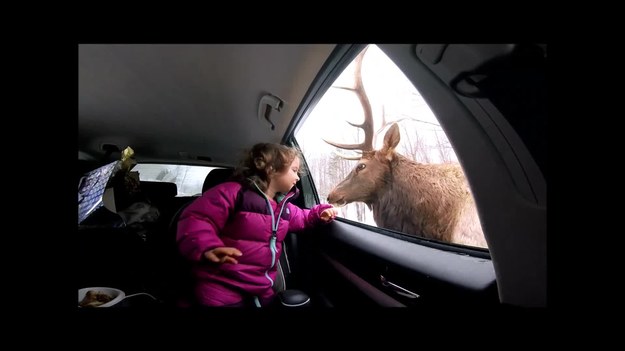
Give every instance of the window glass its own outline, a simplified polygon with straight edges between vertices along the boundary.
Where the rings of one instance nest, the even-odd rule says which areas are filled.
[[[295,133],[295,137],[307,162],[310,173],[322,203],[332,202],[340,206],[340,216],[346,219],[436,241],[481,247],[486,245],[469,186],[452,146],[434,114],[419,92],[392,61],[376,45],[369,45],[363,52],[360,66],[357,57],[335,81]],[[358,128],[351,125],[364,123],[369,108],[372,127]],[[362,89],[357,88],[357,71],[362,75]],[[364,144],[352,150],[356,144]]]
[[[131,170],[139,172],[140,181],[150,181],[171,182],[176,183],[178,191],[177,196],[192,196],[201,194],[202,187],[207,174],[213,169],[219,167],[213,167],[189,165],[155,164],[139,163]]]

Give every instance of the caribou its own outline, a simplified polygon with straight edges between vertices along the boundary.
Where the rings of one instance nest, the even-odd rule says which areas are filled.
[[[323,140],[329,144],[343,150],[358,150],[361,154],[355,167],[343,180],[330,191],[327,198],[328,202],[336,206],[342,206],[354,202],[364,202],[372,211],[374,220],[378,226],[412,235],[444,242],[481,247],[487,247],[472,194],[461,166],[457,163],[427,164],[418,163],[396,152],[395,149],[401,139],[398,124],[393,122],[385,133],[381,149],[375,150],[373,145],[374,129],[372,108],[363,86],[361,72],[363,52],[355,60],[355,86],[351,89],[357,94],[364,111],[364,121],[360,124],[348,123],[363,130],[365,135],[364,141],[359,144],[344,144]]]

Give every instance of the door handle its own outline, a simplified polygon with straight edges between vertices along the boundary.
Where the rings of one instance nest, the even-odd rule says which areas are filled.
[[[396,293],[403,296],[414,299],[420,297],[420,295],[406,289],[400,286],[389,281],[382,275],[380,275],[380,280],[382,285],[390,288]]]

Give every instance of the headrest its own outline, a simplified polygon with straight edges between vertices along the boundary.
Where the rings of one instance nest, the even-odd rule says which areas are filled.
[[[202,193],[216,185],[223,183],[229,179],[234,173],[234,169],[230,168],[215,168],[207,174],[202,189]]]
[[[140,184],[141,191],[148,199],[157,201],[163,199],[172,198],[177,195],[177,186],[175,183],[167,182],[145,181],[141,181]]]

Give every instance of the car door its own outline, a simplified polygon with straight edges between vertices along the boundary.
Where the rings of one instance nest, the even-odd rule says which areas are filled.
[[[300,285],[310,293],[319,306],[361,306],[410,307],[440,305],[477,306],[503,305],[546,307],[546,45],[489,44],[485,45],[455,44],[391,44],[376,46],[418,92],[423,103],[396,108],[406,97],[382,103],[384,92],[391,97],[403,94],[392,90],[401,84],[390,80],[388,73],[375,80],[372,66],[381,65],[369,56],[369,74],[364,69],[367,56],[362,60],[361,73],[365,94],[358,95],[357,83],[342,78],[343,72],[358,70],[354,62],[366,48],[368,56],[373,49],[364,45],[338,45],[309,91],[283,140],[302,149],[308,174],[302,177],[300,204],[305,207],[330,200],[344,177],[358,178],[358,172],[372,169],[375,157],[381,158],[390,169],[388,161],[402,150],[393,146],[394,138],[417,140],[423,129],[410,130],[401,126],[407,120],[436,127],[436,134],[447,142],[445,150],[453,149],[452,162],[439,152],[440,159],[410,161],[434,169],[437,163],[455,163],[461,166],[472,199],[485,245],[481,246],[434,236],[424,229],[420,232],[407,226],[395,226],[397,222],[417,222],[427,214],[440,226],[462,217],[447,213],[439,206],[437,212],[407,211],[419,207],[406,201],[436,202],[441,195],[428,198],[423,195],[434,187],[447,185],[445,176],[428,177],[430,183],[401,188],[391,195],[379,193],[388,186],[388,179],[396,179],[399,171],[382,177],[385,185],[362,182],[352,186],[352,192],[370,193],[351,197],[367,200],[355,202],[332,223],[304,234],[289,237],[293,260],[298,267]],[[349,104],[361,106],[360,115],[372,113],[383,126],[372,136],[376,143],[359,155],[375,152],[376,156],[364,161],[358,155],[347,171],[335,152],[345,143],[313,143],[314,138],[342,137],[340,128],[328,114],[350,114],[359,109],[343,107]],[[351,146],[372,142],[364,133],[350,137]],[[334,104],[327,104],[326,93],[333,90],[345,93],[343,98],[331,98]],[[407,116],[425,105],[430,112]],[[347,117],[347,123],[358,124],[363,117]],[[422,119],[431,112],[435,118],[429,122]],[[310,127],[316,120],[328,117],[316,127]],[[454,228],[470,225],[462,222]],[[379,199],[386,195],[383,206]]]

